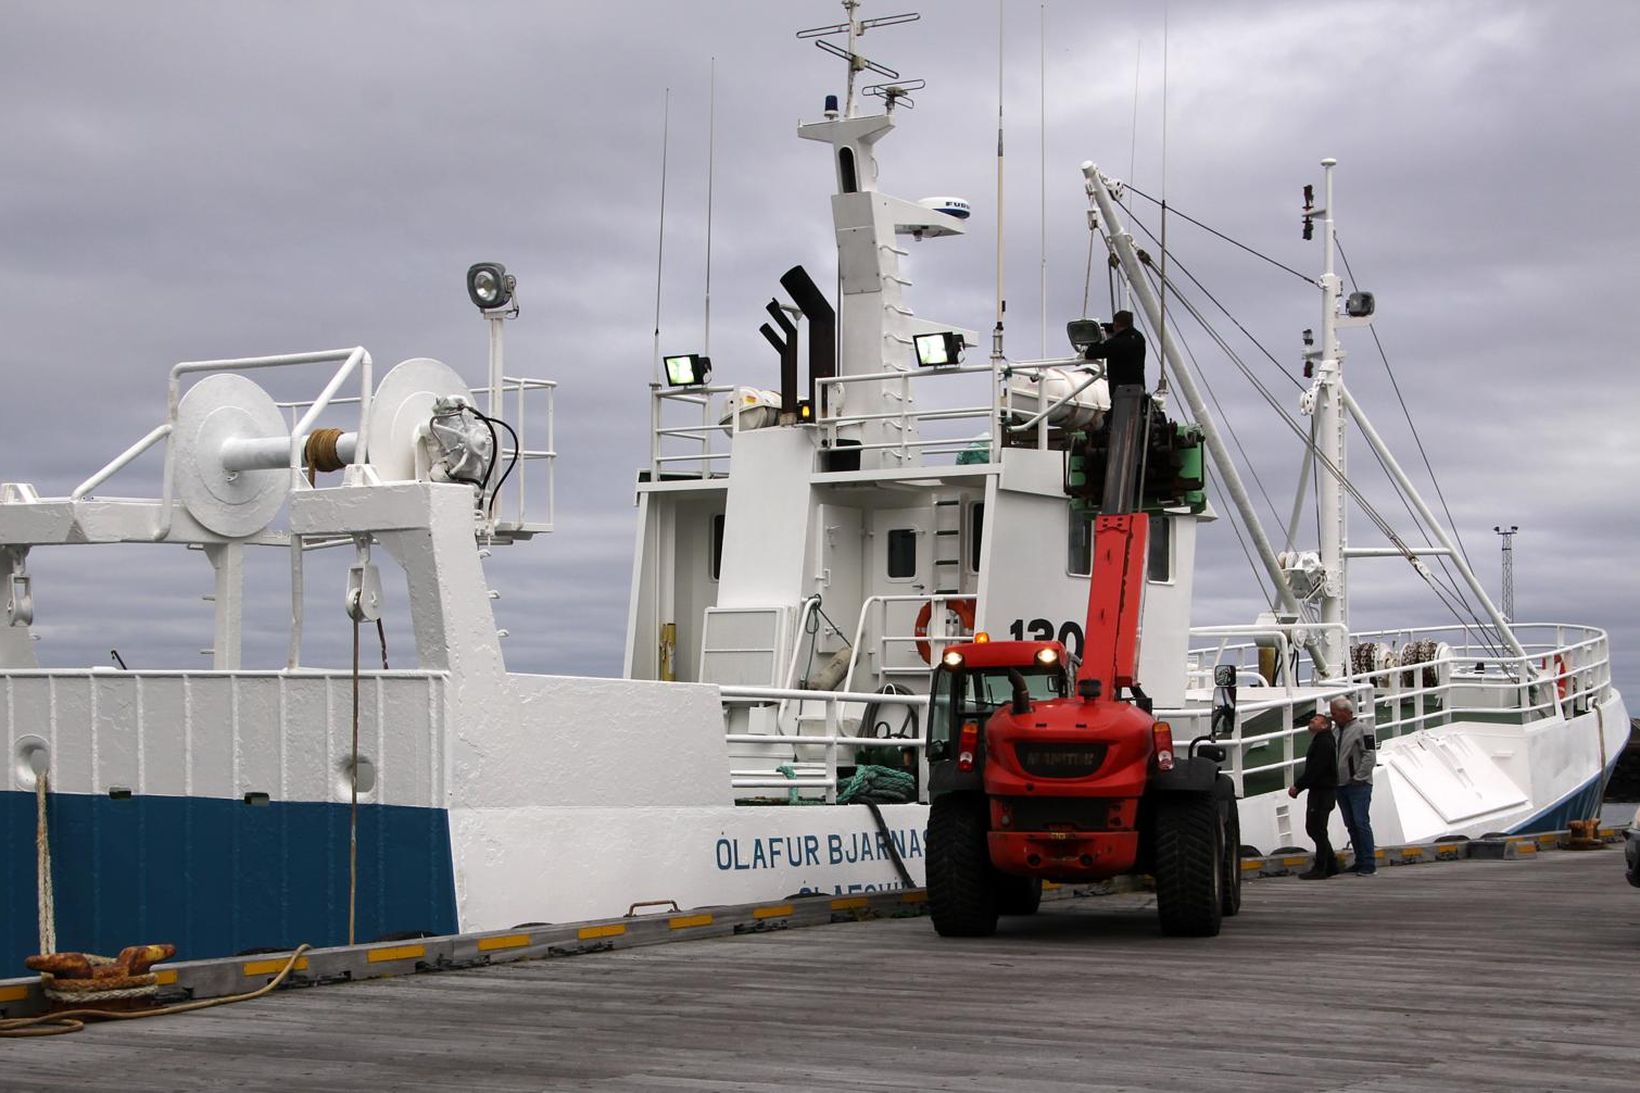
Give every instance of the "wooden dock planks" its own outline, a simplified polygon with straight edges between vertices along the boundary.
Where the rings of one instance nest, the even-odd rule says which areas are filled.
[[[923,918],[825,926],[296,991],[204,1013],[90,1028],[79,1035],[0,1046],[0,1089],[83,1089],[93,1073],[124,1089],[713,1089],[1372,1090],[1633,1090],[1640,1067],[1636,964],[1640,956],[1640,892],[1624,883],[1617,849],[1508,861],[1469,861],[1319,882],[1264,878],[1248,885],[1244,912],[1215,940],[1162,940],[1147,896],[1136,894],[1054,903],[1034,918],[1006,920],[996,939],[942,941]]]

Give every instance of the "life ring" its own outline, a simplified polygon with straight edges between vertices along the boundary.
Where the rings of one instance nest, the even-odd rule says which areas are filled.
[[[1554,662],[1557,693],[1560,700],[1564,701],[1569,697],[1571,689],[1571,680],[1569,670],[1563,655],[1556,653],[1553,658]],[[1549,658],[1545,657],[1540,662],[1542,669],[1547,673],[1549,665]]]
[[[914,633],[917,638],[916,649],[923,662],[932,664],[932,655],[929,643],[922,639],[926,638],[933,609],[933,600],[924,603],[916,618]],[[944,605],[948,612],[955,615],[965,631],[972,633],[975,625],[974,599],[970,598],[948,599]]]

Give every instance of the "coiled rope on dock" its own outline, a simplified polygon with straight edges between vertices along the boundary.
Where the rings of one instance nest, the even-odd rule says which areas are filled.
[[[131,1020],[190,1012],[259,998],[279,988],[311,946],[304,943],[296,948],[276,976],[262,987],[243,994],[184,1002],[151,1009],[115,1011],[87,1008],[66,1010],[31,1017],[0,1020],[0,1038],[19,1038],[61,1035],[81,1031],[88,1021],[117,1020]]]

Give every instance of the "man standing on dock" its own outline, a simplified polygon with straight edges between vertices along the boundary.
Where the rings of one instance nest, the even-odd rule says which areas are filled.
[[[1355,863],[1350,871],[1359,876],[1373,876],[1376,871],[1375,847],[1370,818],[1370,808],[1376,752],[1375,736],[1356,718],[1354,704],[1349,698],[1341,697],[1332,700],[1330,707],[1331,718],[1336,730],[1338,755],[1338,803],[1355,855]]]
[[[1289,790],[1289,797],[1296,798],[1301,791],[1307,791],[1306,830],[1315,847],[1314,862],[1310,870],[1299,875],[1301,879],[1326,879],[1338,874],[1340,870],[1331,845],[1328,830],[1331,814],[1337,801],[1338,772],[1337,749],[1332,723],[1327,716],[1318,713],[1310,717],[1308,724],[1311,740],[1305,756],[1304,767]]]

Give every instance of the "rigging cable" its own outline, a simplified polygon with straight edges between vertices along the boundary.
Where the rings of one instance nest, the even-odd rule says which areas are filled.
[[[1215,236],[1299,278],[1311,286],[1315,286],[1315,278],[1300,272],[1261,252],[1181,212],[1174,207],[1170,207],[1169,212],[1180,217]],[[1158,205],[1162,204],[1161,200],[1151,196],[1129,183],[1123,188]]]
[[[1270,351],[1174,256],[1168,253],[1163,246],[1164,256],[1176,266],[1252,343],[1297,388],[1304,390],[1302,382],[1292,375]],[[1162,247],[1162,241],[1138,217],[1132,217],[1133,222],[1154,242]],[[1175,215],[1179,215],[1176,209],[1170,209]]]
[[[1162,246],[1164,261],[1170,259],[1184,271],[1186,275],[1215,305],[1259,348],[1262,353],[1280,368],[1279,362],[1234,316],[1202,285],[1200,281],[1179,263],[1177,259],[1169,254],[1166,247],[1148,227],[1135,216],[1133,220],[1150,239]],[[1481,619],[1479,612],[1470,601],[1468,596],[1457,579],[1453,576],[1444,556],[1436,555],[1437,562],[1446,581],[1445,593],[1442,597],[1444,603],[1447,596],[1455,597],[1463,608],[1463,613],[1468,615],[1484,632],[1489,625],[1485,620]],[[1206,324],[1204,319],[1197,313],[1195,317],[1219,343],[1221,347],[1243,373],[1266,397],[1281,416],[1291,424],[1290,420],[1274,401],[1272,396],[1264,389],[1262,384],[1255,378],[1240,359],[1229,347],[1222,338],[1217,336]],[[1400,491],[1396,489],[1396,493],[1413,524],[1423,536],[1427,546],[1434,546],[1426,529],[1422,528],[1422,523],[1415,514],[1410,504]],[[1453,522],[1450,512],[1446,507],[1444,496],[1440,490],[1439,484],[1435,477],[1420,439],[1417,440],[1420,452],[1423,456],[1426,468],[1430,473],[1432,482],[1435,482],[1437,491],[1447,515],[1448,523],[1452,525],[1456,537],[1456,526]],[[1356,500],[1361,506],[1364,512],[1371,516],[1376,516],[1375,510],[1367,503],[1362,495],[1352,487],[1349,487]],[[1387,533],[1392,542],[1404,552],[1410,559],[1411,555],[1404,543],[1400,541],[1398,536]],[[1382,458],[1375,451],[1375,456],[1387,479],[1393,480]],[[1340,247],[1340,255],[1344,260],[1346,271],[1350,276],[1353,288],[1355,283],[1347,259]],[[1405,402],[1401,397],[1398,385],[1394,380],[1393,374],[1391,371],[1391,379],[1396,389],[1397,397],[1401,400],[1403,412],[1407,413]],[[1212,233],[1220,236],[1231,242],[1237,242],[1196,221],[1192,221]],[[1283,368],[1282,372],[1289,380],[1302,389],[1302,385]],[[1381,343],[1379,343],[1379,353],[1384,359],[1387,372],[1389,369],[1387,358],[1384,354]],[[1348,485],[1344,478],[1333,468],[1329,468],[1340,481]],[[1433,588],[1435,579],[1433,573],[1429,573],[1425,578],[1427,582],[1431,582]],[[1465,561],[1468,561],[1467,554],[1464,550],[1460,539],[1459,544],[1460,552],[1464,554]],[[1308,444],[1308,448],[1311,453],[1316,452],[1312,439]],[[1388,526],[1386,521],[1379,521],[1381,530],[1386,530]],[[1158,204],[1163,204],[1142,193],[1140,195]],[[1237,244],[1252,253],[1258,254],[1241,244]],[[1463,616],[1454,611],[1461,623]],[[1257,255],[1269,261],[1275,261],[1262,255]],[[1418,435],[1415,426],[1413,428],[1415,439]],[[1319,507],[1317,513],[1319,536]],[[1412,425],[1409,413],[1407,422]],[[1376,333],[1374,330],[1374,340],[1378,341]],[[1169,210],[1164,207],[1163,216]],[[1245,452],[1242,456],[1245,460]],[[1248,466],[1251,470],[1251,462]],[[1176,209],[1171,211],[1177,213]],[[1187,308],[1191,306],[1187,303]]]
[[[1369,324],[1368,329],[1371,334],[1403,413],[1435,490],[1460,551],[1466,563],[1470,561],[1457,524],[1453,518],[1417,428],[1411,417],[1408,406],[1375,328]],[[1334,240],[1351,283],[1352,291],[1358,291],[1358,287],[1346,255],[1335,231]]]
[[[1314,447],[1313,442],[1288,416],[1275,397],[1233,350],[1219,333],[1212,327],[1194,304],[1175,288],[1175,294],[1190,313],[1235,365],[1289,428],[1295,432],[1311,454],[1325,463],[1329,471],[1351,495],[1377,528],[1411,561],[1415,552],[1411,550],[1373,505],[1369,503],[1360,490],[1343,475],[1335,465]],[[1465,614],[1484,631],[1486,624],[1480,618],[1443,565],[1443,572],[1448,583],[1445,587],[1441,586],[1438,579],[1427,567],[1420,569],[1415,566],[1415,570],[1435,591],[1437,596],[1459,622],[1467,627],[1464,618]],[[1257,482],[1256,471],[1243,449],[1242,455]],[[1450,602],[1454,595],[1462,606],[1462,612]],[[1141,223],[1140,227],[1154,239],[1154,235]],[[1403,496],[1403,504],[1411,516],[1411,509]],[[1414,526],[1421,526],[1413,514]],[[1426,532],[1425,539],[1427,544],[1429,538]],[[1221,406],[1219,412],[1222,418],[1223,412]],[[1266,492],[1266,502],[1270,503]]]
[[[1288,427],[1305,443],[1312,457],[1326,468],[1339,482],[1378,529],[1410,562],[1418,552],[1408,546],[1375,506],[1369,502],[1360,489],[1346,477],[1332,461],[1314,445],[1313,440],[1287,415],[1273,395],[1251,371],[1217,331],[1211,327],[1194,303],[1175,288],[1175,296],[1231,360]],[[1467,628],[1469,623],[1465,621],[1465,616],[1479,627],[1489,648],[1498,656],[1502,650],[1484,636],[1488,628],[1443,564],[1442,569],[1446,579],[1445,585],[1426,567],[1414,569],[1434,591],[1437,597],[1460,624]],[[1405,497],[1396,492],[1416,525],[1422,529]],[[1256,482],[1259,478],[1244,450],[1241,454]],[[1383,459],[1375,454],[1381,466],[1388,477],[1387,467],[1383,467]],[[1429,536],[1424,532],[1427,546]],[[1270,503],[1267,493],[1265,502]],[[1222,418],[1223,412],[1220,407],[1219,412]],[[1232,438],[1236,437],[1232,428]]]

